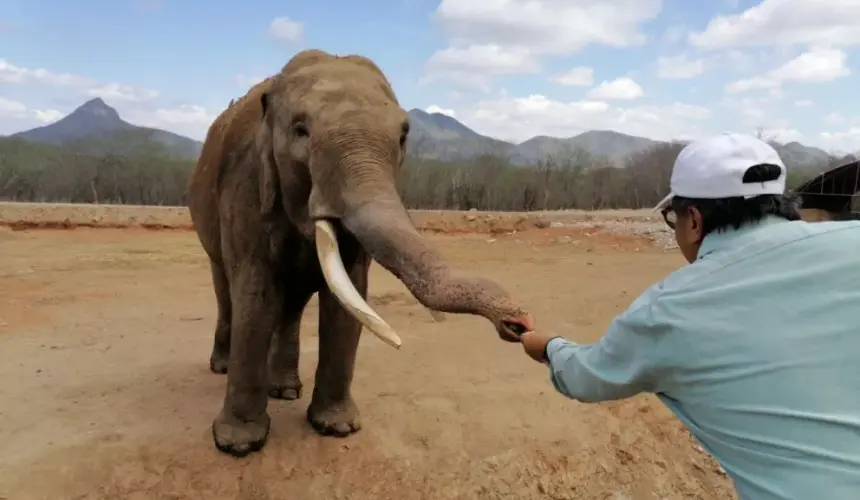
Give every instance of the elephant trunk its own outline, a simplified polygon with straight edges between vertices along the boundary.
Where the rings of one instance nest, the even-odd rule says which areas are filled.
[[[426,308],[443,312],[476,314],[488,317],[492,316],[494,307],[489,299],[497,285],[455,278],[439,253],[429,246],[412,224],[404,208],[398,204],[369,203],[350,213],[341,221],[345,229],[355,236],[369,254],[382,266],[396,276]]]
[[[455,275],[443,258],[415,229],[396,190],[394,181],[383,166],[363,165],[354,169],[342,164],[341,172],[350,172],[354,175],[340,186],[348,187],[339,197],[340,202],[331,204],[340,208],[327,217],[322,210],[311,210],[315,220],[318,256],[329,287],[347,309],[372,332],[392,346],[399,347],[401,342],[394,330],[364,301],[352,285],[338,254],[335,228],[327,219],[336,218],[344,229],[353,235],[374,260],[397,277],[424,306],[433,311],[480,315],[491,321],[499,332],[511,340],[510,324],[520,325],[526,329],[532,329],[533,318],[501,285],[490,279]]]
[[[530,329],[532,325],[532,318],[501,285],[487,278],[459,276],[453,272],[443,258],[418,232],[413,225],[396,192],[392,192],[387,196],[365,204],[349,212],[341,221],[343,227],[351,233],[380,265],[396,276],[425,307],[434,311],[480,315],[490,320],[500,332],[504,332],[506,323],[515,323]]]

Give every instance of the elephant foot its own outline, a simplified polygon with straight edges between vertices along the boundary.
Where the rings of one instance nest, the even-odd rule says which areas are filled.
[[[302,384],[297,373],[288,374],[282,373],[277,374],[269,373],[269,384],[268,395],[273,398],[287,400],[295,400],[301,398],[302,394]]]
[[[308,408],[307,413],[307,419],[316,432],[325,436],[330,436],[345,437],[360,430],[361,426],[358,408],[352,400],[350,400],[327,403],[318,403],[312,402]]]
[[[223,410],[213,423],[212,428],[213,438],[216,446],[220,451],[236,457],[243,457],[252,452],[259,451],[265,444],[268,436],[270,425],[270,417],[264,412],[257,420],[248,422],[242,421]]]
[[[225,374],[227,373],[229,357],[229,352],[225,353],[221,353],[217,351],[213,351],[210,357],[210,361],[209,365],[212,372],[216,374]]]

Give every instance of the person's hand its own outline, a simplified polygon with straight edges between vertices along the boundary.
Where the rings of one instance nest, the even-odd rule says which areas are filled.
[[[497,331],[501,339],[507,342],[515,343],[519,343],[521,334],[535,329],[535,321],[531,314],[526,313],[520,316],[508,318],[502,321],[497,326]]]
[[[530,331],[520,335],[520,341],[526,354],[536,361],[544,363],[548,363],[548,361],[545,357],[546,347],[550,340],[551,340],[557,336],[537,331]]]

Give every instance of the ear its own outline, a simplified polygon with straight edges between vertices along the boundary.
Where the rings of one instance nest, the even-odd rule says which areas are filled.
[[[269,215],[274,211],[280,190],[280,181],[274,156],[272,130],[273,118],[271,114],[271,105],[269,93],[263,93],[261,97],[262,120],[259,125],[256,137],[256,146],[261,162],[261,169],[259,175],[259,191],[262,215]]]
[[[691,206],[688,213],[690,228],[690,238],[697,244],[703,240],[703,221],[702,214],[696,206]]]

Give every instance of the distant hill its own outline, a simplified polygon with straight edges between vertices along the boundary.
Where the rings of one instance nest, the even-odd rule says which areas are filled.
[[[618,164],[631,154],[645,150],[659,143],[652,140],[611,131],[594,130],[566,139],[543,136],[535,137],[515,146],[518,161],[524,163],[533,162],[548,155],[560,154],[573,148],[583,150],[593,157],[606,158]]]
[[[815,147],[806,146],[798,142],[790,142],[785,144],[781,144],[770,141],[771,145],[776,149],[785,163],[791,168],[792,166],[799,167],[813,167],[827,162],[832,156],[825,151]]]
[[[571,138],[559,138],[544,136],[537,136],[519,144],[512,143],[479,134],[454,118],[440,113],[430,113],[417,109],[411,109],[409,115],[413,133],[410,138],[411,153],[424,157],[443,160],[467,159],[481,154],[490,153],[509,157],[514,163],[525,165],[531,164],[550,155],[562,154],[576,148],[583,150],[595,157],[604,157],[619,161],[630,154],[649,148],[658,143],[651,140],[610,131],[590,131]]]
[[[411,130],[409,145],[413,154],[424,157],[445,160],[468,159],[482,154],[491,153],[509,155],[514,152],[514,146],[510,143],[479,134],[455,119],[447,115],[439,113],[430,113],[417,109],[413,109],[408,112],[410,120]]]
[[[415,135],[409,139],[415,154],[432,159],[449,160],[472,157],[485,151],[507,156],[516,164],[525,165],[531,164],[550,155],[567,155],[574,148],[584,151],[593,157],[607,159],[622,167],[626,157],[653,147],[662,142],[607,130],[593,130],[568,138],[537,136],[518,144],[503,141],[479,134],[452,117],[439,113],[429,113],[413,108],[409,113]],[[789,168],[819,168],[833,158],[824,150],[794,142],[783,144],[771,142]]]
[[[74,147],[90,154],[102,154],[110,151],[116,153],[129,153],[139,151],[151,144],[158,144],[170,156],[181,158],[196,159],[202,148],[201,142],[171,132],[153,128],[134,125],[123,120],[115,109],[106,104],[101,98],[95,98],[84,103],[68,115],[53,123],[13,134],[9,137],[35,142]]]
[[[568,138],[537,136],[518,144],[479,134],[451,116],[412,109],[409,113],[412,129],[409,143],[410,153],[424,158],[449,161],[456,160],[468,160],[482,154],[494,154],[507,157],[517,165],[526,166],[552,155],[565,157],[580,149],[595,158],[603,158],[623,167],[626,157],[657,145],[658,141],[607,130],[593,130]],[[51,124],[14,134],[8,137],[34,142],[70,147],[87,154],[100,155],[107,152],[133,154],[157,147],[160,153],[177,158],[196,159],[202,148],[202,142],[167,131],[134,125],[123,120],[115,109],[109,106],[99,97],[86,102],[65,117]],[[821,149],[792,142],[787,144],[772,143],[790,168],[819,168],[833,158]]]

